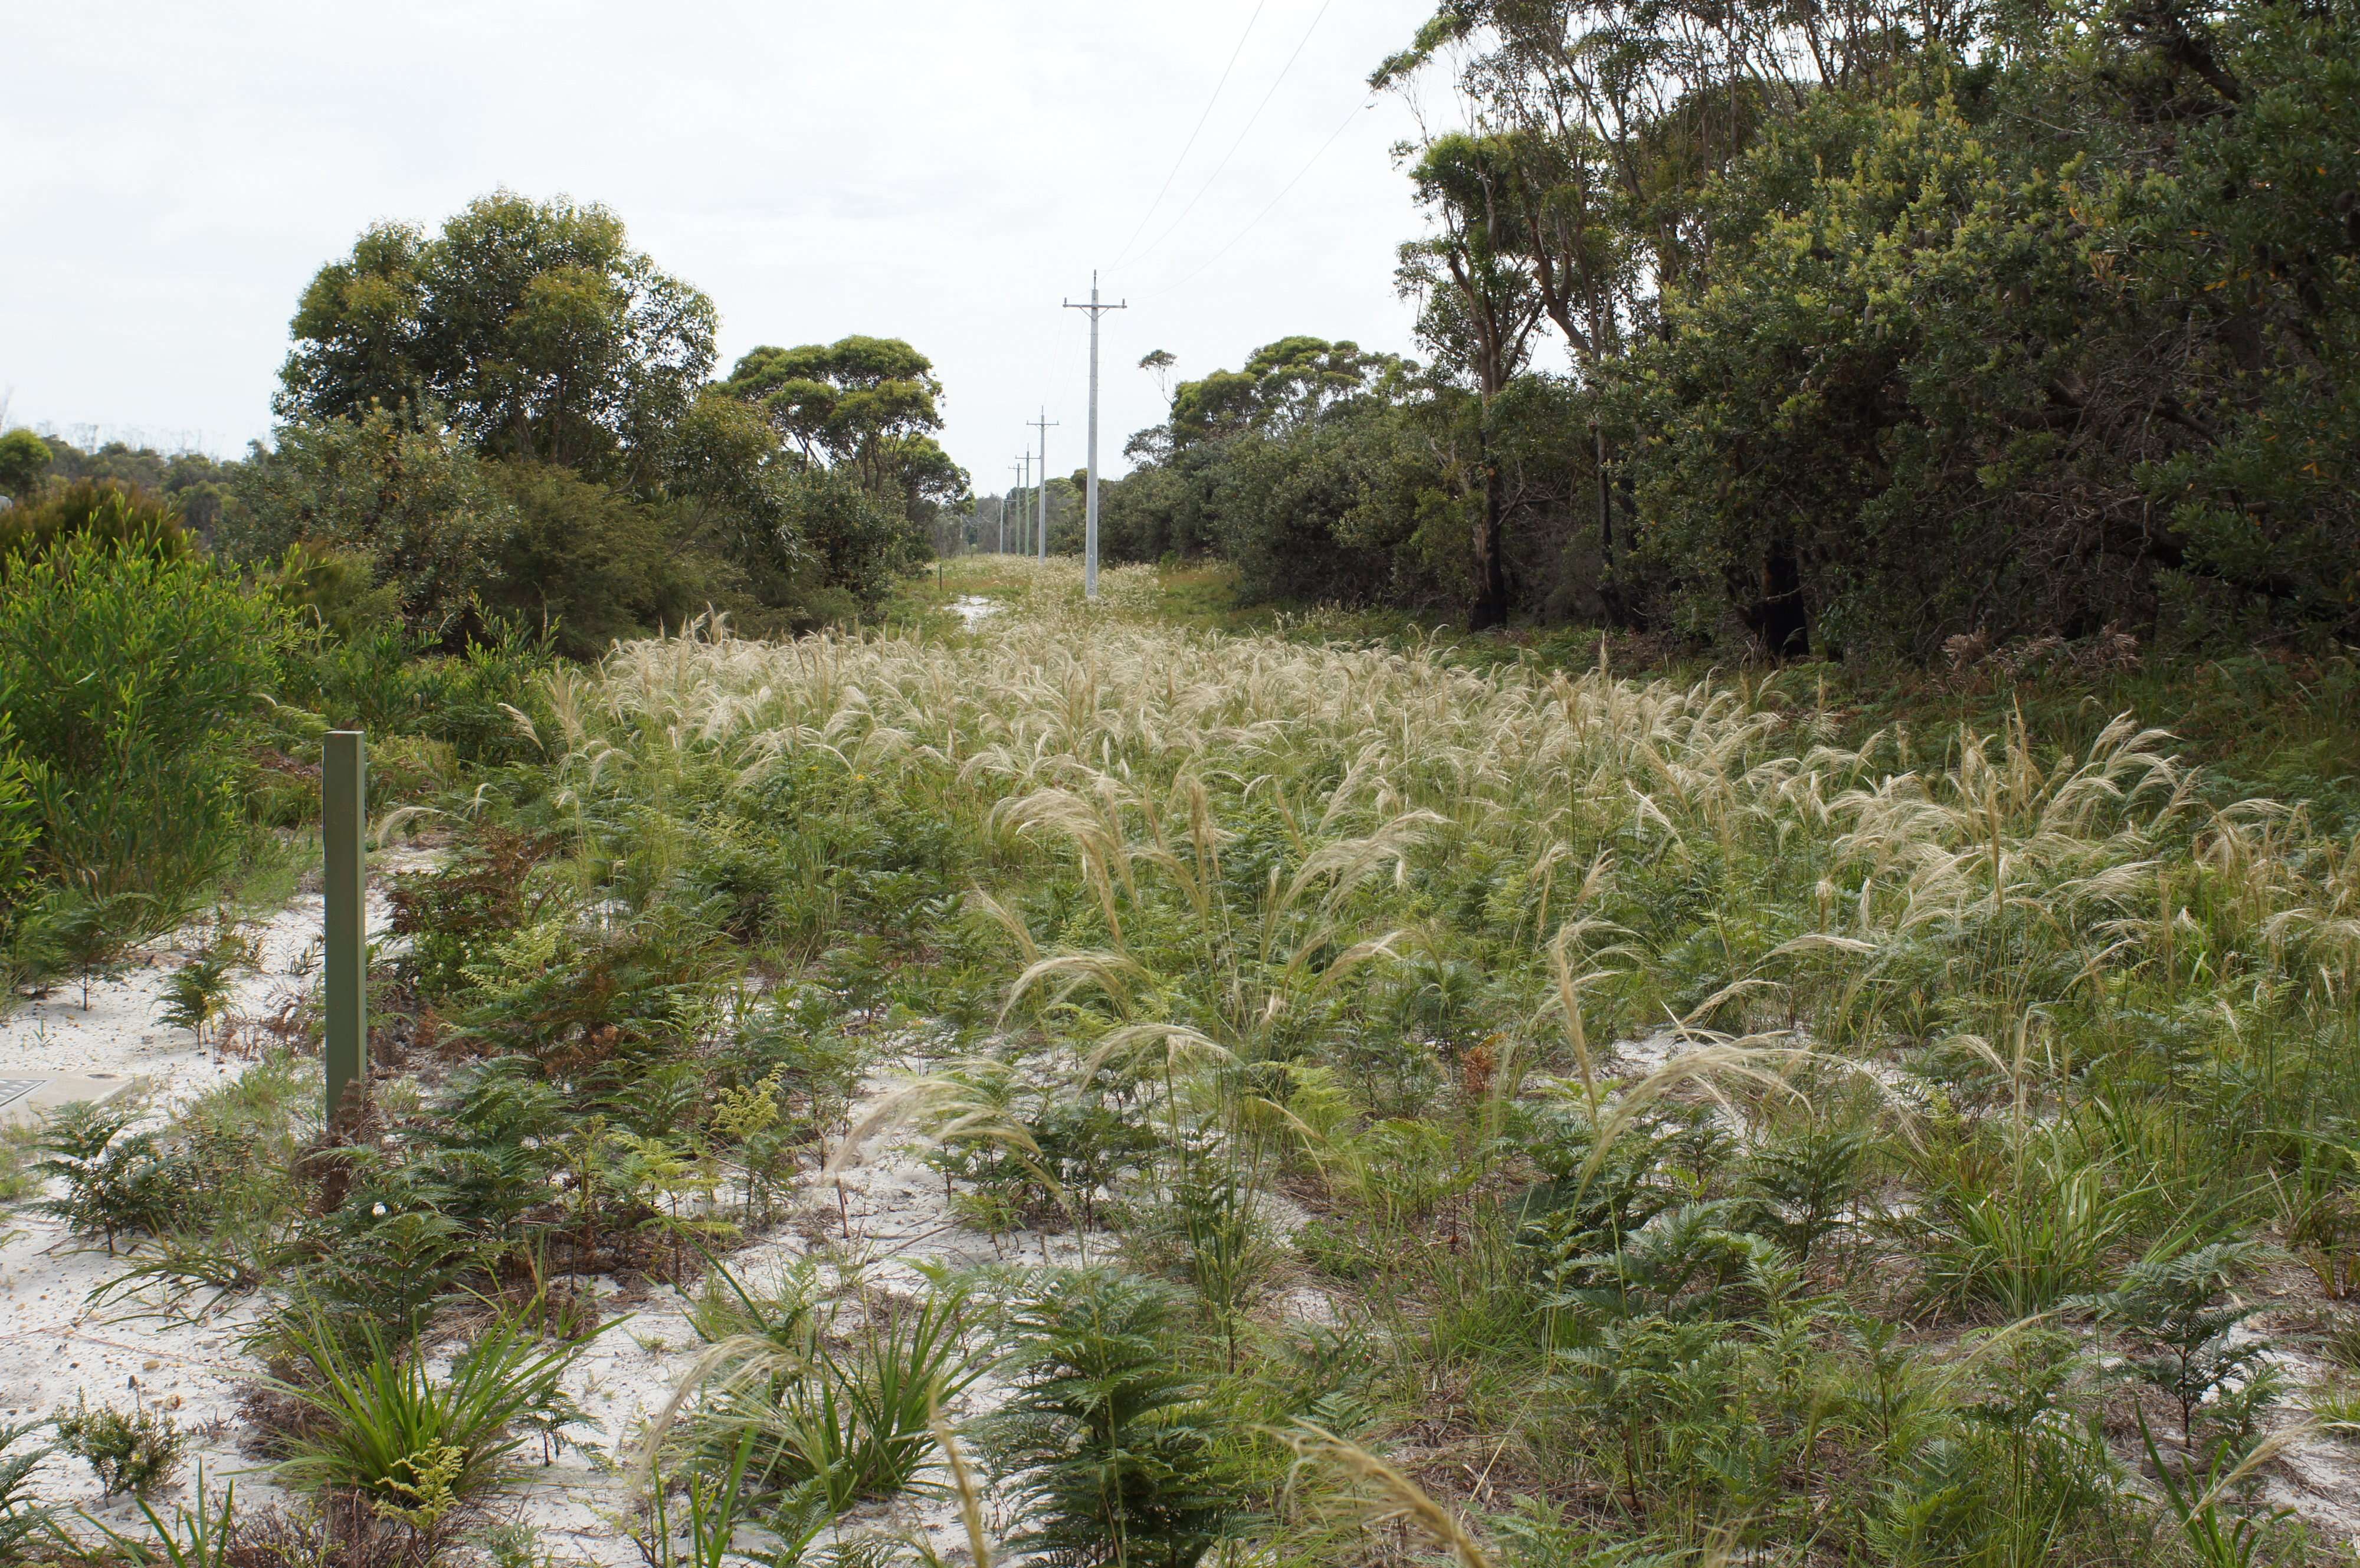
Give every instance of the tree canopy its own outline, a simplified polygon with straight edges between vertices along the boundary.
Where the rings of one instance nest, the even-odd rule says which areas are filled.
[[[1429,365],[1288,421],[1269,418],[1266,357],[1181,384],[1165,424],[1131,441],[1142,466],[1106,499],[1122,548],[1222,550],[1256,594],[1364,598],[1452,609],[1479,626],[1510,614],[1584,619],[1783,657],[1865,650],[1926,660],[1953,638],[2115,635],[2195,648],[2261,638],[2323,645],[2360,635],[2360,10],[2346,0],[2078,0],[2060,7],[1869,0],[1837,13],[1771,0],[1635,7],[1592,0],[1447,0],[1375,83],[1447,75],[1468,118],[1401,151],[1422,231],[1401,247],[1397,283],[1416,303]],[[1535,368],[1553,332],[1569,367]],[[1283,517],[1254,495],[1296,495]]]
[[[847,471],[872,494],[895,500],[915,526],[926,526],[940,510],[966,499],[968,480],[933,439],[943,424],[937,403],[943,390],[929,360],[902,340],[853,335],[830,343],[785,348],[760,345],[742,357],[721,385],[726,391],[759,407],[785,441],[810,463]]]
[[[560,199],[541,202],[502,190],[471,202],[431,236],[414,224],[383,223],[360,236],[349,256],[322,267],[304,291],[291,326],[297,344],[282,370],[279,414],[294,422],[359,417],[374,404],[447,419],[481,454],[568,465],[606,476],[626,475],[655,460],[666,430],[686,411],[714,366],[716,312],[710,299],[630,246],[622,221],[604,207]]]

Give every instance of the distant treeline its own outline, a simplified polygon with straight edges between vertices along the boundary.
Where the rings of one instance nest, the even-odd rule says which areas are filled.
[[[318,272],[297,303],[272,441],[229,463],[109,444],[91,452],[25,430],[0,434],[0,493],[16,497],[20,529],[90,510],[109,489],[164,499],[176,520],[224,565],[271,579],[345,624],[381,615],[453,650],[504,625],[550,627],[562,651],[589,657],[613,639],[720,607],[748,631],[796,629],[874,611],[896,577],[927,557],[943,518],[968,503],[967,477],[934,441],[941,388],[929,360],[904,341],[860,336],[792,348],[758,347],[716,377],[714,302],[630,246],[620,221],[603,208],[497,192],[475,201],[432,234],[410,224],[381,224]]]
[[[2128,634],[2169,644],[2351,639],[2360,622],[2360,9],[2348,0],[1951,5],[1878,0],[1837,10],[1765,0],[1634,8],[1590,0],[1450,0],[1376,83],[1448,73],[1473,119],[1404,154],[1429,233],[1400,249],[1399,287],[1421,304],[1425,365],[1297,337],[1175,389],[1168,423],[1132,438],[1139,468],[1107,494],[1106,545],[1118,559],[1220,553],[1253,596],[1422,607],[1491,626],[1512,616],[1606,624],[1706,646],[1929,658],[1951,637]],[[1551,337],[1568,352],[1569,375],[1531,368]]]

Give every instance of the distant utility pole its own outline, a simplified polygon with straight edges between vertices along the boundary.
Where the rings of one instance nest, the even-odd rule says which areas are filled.
[[[1003,528],[1008,514],[1012,511],[1016,520],[1016,553],[1024,553],[1024,542],[1022,535],[1023,517],[1022,495],[1025,482],[1030,471],[1030,452],[1021,455],[1020,461],[1011,464],[1011,471],[1017,474],[1017,482],[1003,502]]]
[[[1087,305],[1064,300],[1064,308],[1087,310],[1090,314],[1090,360],[1087,459],[1085,561],[1086,597],[1095,599],[1098,592],[1098,537],[1099,513],[1098,463],[1099,317],[1104,310],[1127,308],[1127,300],[1112,304],[1100,303],[1098,275],[1094,269],[1091,297]]]
[[[1017,508],[1017,553],[1029,553],[1025,534],[1028,520],[1022,491],[1031,485],[1032,462],[1031,452],[1020,453],[1020,481],[1015,498]]]
[[[1047,428],[1054,428],[1060,422],[1045,420],[1045,408],[1042,408],[1040,418],[1029,423],[1040,431],[1040,482],[1038,492],[1035,539],[1037,558],[1045,561],[1046,499],[1046,461],[1045,432]]]

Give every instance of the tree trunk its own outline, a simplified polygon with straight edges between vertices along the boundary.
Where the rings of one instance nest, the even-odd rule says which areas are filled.
[[[1488,402],[1479,414],[1479,469],[1482,492],[1482,513],[1474,536],[1475,593],[1468,616],[1469,629],[1481,631],[1506,624],[1508,599],[1503,557],[1504,531],[1498,468],[1489,440]]]

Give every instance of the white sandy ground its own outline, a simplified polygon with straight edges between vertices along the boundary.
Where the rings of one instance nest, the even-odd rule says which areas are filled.
[[[193,1504],[200,1466],[209,1497],[234,1479],[241,1512],[284,1499],[265,1466],[239,1450],[240,1387],[262,1369],[237,1346],[265,1303],[244,1299],[201,1316],[202,1300],[170,1314],[138,1301],[91,1307],[89,1295],[120,1272],[126,1261],[83,1246],[55,1221],[23,1204],[0,1215],[0,1422],[45,1416],[76,1402],[161,1405],[191,1436],[180,1478],[151,1499],[162,1514]],[[562,1561],[628,1565],[641,1561],[620,1521],[633,1492],[627,1472],[646,1421],[663,1406],[701,1348],[676,1290],[622,1290],[612,1279],[592,1282],[619,1317],[572,1369],[566,1388],[595,1424],[569,1430],[572,1444],[544,1466],[537,1441],[519,1453],[520,1486],[496,1504],[492,1516],[529,1522]],[[726,1260],[738,1277],[757,1287],[807,1255],[823,1258],[832,1277],[857,1267],[868,1285],[901,1293],[923,1287],[920,1265],[1074,1263],[1079,1256],[1074,1238],[1022,1232],[993,1238],[956,1221],[936,1172],[909,1151],[882,1148],[831,1182],[809,1181],[786,1225]],[[117,976],[93,983],[87,1010],[75,985],[0,1017],[0,1078],[60,1073],[128,1081],[158,1114],[245,1070],[246,1059],[219,1059],[187,1033],[157,1023],[162,982],[197,940],[192,932],[136,955]],[[263,1018],[302,1001],[315,985],[322,899],[314,890],[257,928],[256,970],[238,978],[233,1014]],[[35,1496],[127,1532],[145,1530],[136,1502],[104,1498],[82,1461],[57,1454],[35,1473]],[[837,1531],[923,1531],[945,1556],[964,1556],[964,1531],[949,1501],[917,1497],[853,1510]],[[380,874],[370,900],[369,929],[381,933],[389,917]],[[380,855],[372,863],[378,874],[419,866],[418,855]],[[969,1393],[971,1410],[993,1405],[1004,1390],[989,1380]],[[872,1099],[892,1087],[883,1075],[866,1085]],[[926,1063],[908,1059],[882,1068],[920,1071]]]
[[[201,1460],[210,1486],[253,1465],[235,1446],[236,1382],[252,1372],[235,1346],[255,1307],[244,1302],[205,1323],[137,1316],[138,1306],[92,1309],[85,1298],[118,1272],[122,1261],[83,1247],[58,1222],[24,1205],[0,1215],[0,1423],[46,1415],[84,1395],[94,1404],[161,1404],[195,1434],[185,1468],[191,1482]],[[80,985],[64,985],[0,1018],[0,1077],[72,1074],[106,1082],[120,1080],[159,1110],[241,1073],[248,1061],[217,1055],[188,1032],[158,1023],[163,983],[199,939],[192,931],[131,955],[117,975],[93,983],[86,1008]],[[253,930],[255,968],[236,975],[230,1010],[241,1018],[268,1018],[302,1001],[316,982],[323,900],[315,887]],[[82,1463],[53,1456],[36,1475],[41,1498],[84,1508],[119,1529],[139,1521],[137,1507],[125,1499],[101,1509],[97,1484]],[[382,934],[391,917],[380,876],[368,901],[368,928]],[[414,868],[425,861],[417,852],[391,850],[372,859],[378,873]],[[238,1482],[241,1497],[268,1490],[251,1476]]]
[[[192,1437],[180,1479],[153,1500],[162,1513],[193,1501],[200,1465],[210,1495],[235,1479],[241,1512],[284,1498],[267,1469],[237,1446],[240,1387],[261,1369],[236,1347],[263,1304],[249,1298],[206,1315],[158,1312],[136,1301],[93,1309],[87,1297],[122,1269],[124,1261],[82,1247],[55,1222],[23,1206],[0,1214],[0,1422],[46,1415],[75,1402],[162,1405]],[[567,1389],[595,1423],[569,1430],[570,1444],[544,1466],[537,1442],[519,1453],[519,1485],[494,1506],[491,1517],[530,1523],[559,1561],[631,1568],[641,1561],[622,1518],[633,1494],[628,1470],[647,1421],[664,1405],[701,1348],[676,1290],[624,1290],[604,1278],[591,1284],[619,1316],[568,1375]],[[995,1238],[959,1224],[936,1173],[912,1151],[887,1144],[830,1182],[808,1177],[785,1225],[726,1259],[738,1279],[758,1287],[806,1257],[820,1259],[830,1280],[857,1270],[866,1284],[900,1293],[924,1288],[924,1267],[1077,1262],[1075,1238],[1023,1231]],[[63,1073],[134,1081],[158,1113],[245,1069],[155,1021],[163,979],[186,955],[168,942],[93,988],[87,1011],[76,985],[0,1017],[0,1078]],[[2324,1542],[2360,1542],[2360,1448],[2314,1434],[2291,1444],[2265,1481],[2263,1501],[2297,1511]],[[259,927],[256,970],[239,978],[233,1011],[259,1018],[302,1001],[315,984],[322,899],[312,890]],[[836,1525],[839,1537],[869,1531],[922,1535],[948,1561],[965,1559],[965,1533],[948,1499],[919,1496],[855,1509]],[[36,1496],[131,1533],[143,1527],[133,1501],[103,1499],[86,1465],[57,1455],[36,1472]],[[1680,1052],[1684,1043],[1668,1033],[1612,1047],[1608,1060],[1644,1077]],[[1332,1323],[1335,1304],[1317,1287],[1294,1285],[1269,1303],[1283,1317]],[[895,1072],[923,1071],[929,1063],[915,1055],[880,1063],[863,1099],[890,1093]],[[1309,1218],[1296,1203],[1273,1194],[1265,1218],[1282,1239]],[[1006,1386],[989,1377],[969,1392],[960,1416],[996,1406]],[[372,861],[379,874],[422,865],[417,852],[391,852]],[[388,917],[381,875],[368,908],[371,932],[382,931]],[[2324,1369],[2277,1352],[2298,1388]],[[1103,1234],[1090,1238],[1093,1255],[1115,1245]]]

